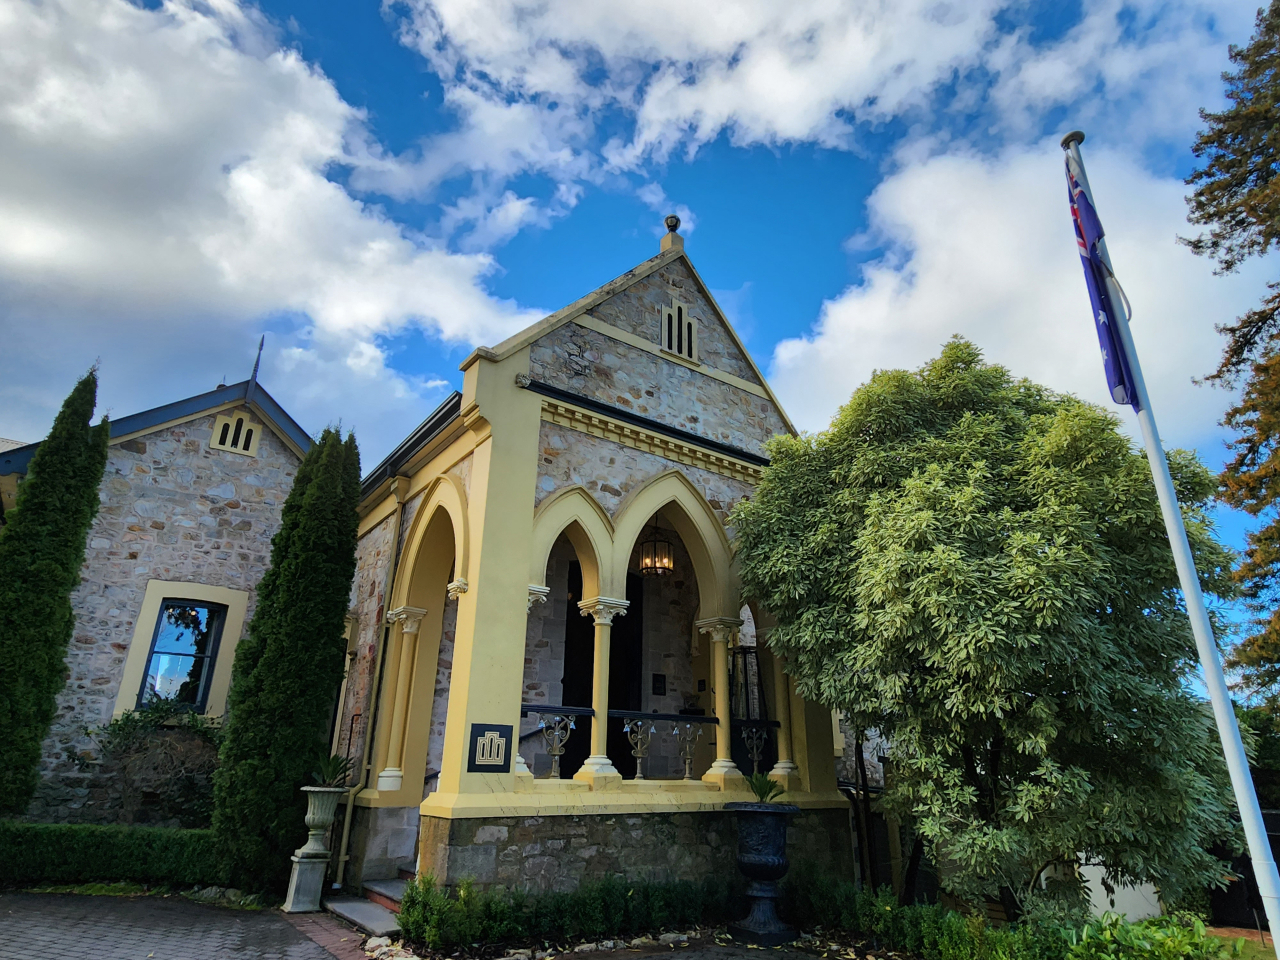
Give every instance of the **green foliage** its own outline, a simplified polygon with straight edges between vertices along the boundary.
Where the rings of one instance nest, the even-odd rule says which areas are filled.
[[[273,539],[271,566],[259,584],[257,606],[247,637],[237,648],[229,697],[226,733],[215,778],[214,826],[228,873],[236,885],[251,890],[282,890],[287,881],[291,852],[305,841],[305,796],[300,790],[327,752],[326,741],[333,698],[341,681],[345,649],[345,618],[354,570],[360,471],[358,450],[352,434],[344,441],[336,430],[327,429],[305,457],[282,511],[281,527]]]
[[[351,759],[341,755],[331,755],[320,759],[311,775],[316,785],[328,787],[336,787],[345,786],[350,775],[352,767]]]
[[[1195,253],[1216,259],[1220,273],[1230,273],[1248,258],[1265,255],[1280,238],[1280,144],[1275,135],[1275,118],[1280,105],[1280,0],[1257,12],[1254,35],[1246,47],[1230,46],[1228,55],[1235,69],[1223,75],[1228,108],[1216,113],[1200,111],[1207,128],[1198,135],[1192,150],[1203,163],[1186,182],[1195,188],[1189,199],[1189,221],[1208,230],[1186,242]],[[1280,283],[1272,283],[1261,304],[1232,323],[1217,326],[1227,340],[1218,369],[1206,379],[1234,386],[1243,378],[1245,389],[1222,421],[1236,436],[1230,443],[1236,454],[1220,475],[1223,501],[1256,516],[1272,509],[1280,496],[1280,332]],[[1280,698],[1280,520],[1271,514],[1261,528],[1248,534],[1244,560],[1236,575],[1253,614],[1252,631],[1227,660],[1239,677],[1238,689],[1251,697]]]
[[[213,775],[222,738],[222,728],[176,701],[160,699],[115,718],[105,727],[87,731],[95,738],[101,750],[101,774],[115,774],[121,791],[121,822],[176,822],[184,828],[208,828],[213,812]]]
[[[748,787],[755,795],[760,803],[770,803],[785,792],[784,786],[772,779],[766,773],[757,772],[744,777]]]
[[[899,819],[913,819],[950,891],[971,903],[994,898],[1026,906],[1047,876],[1053,894],[1070,899],[1084,895],[1073,870],[1054,870],[1082,856],[1101,866],[1110,884],[1152,882],[1170,899],[1187,887],[1219,885],[1225,868],[1205,851],[1216,841],[1234,837],[1231,792],[1209,713],[1187,690],[1198,661],[1149,468],[1109,412],[1011,376],[958,337],[919,371],[881,371],[855,393],[824,434],[774,439],[760,486],[734,511],[744,591],[778,620],[767,641],[785,659],[802,695],[844,711],[853,729],[878,729],[891,745],[894,775],[883,802]],[[1215,541],[1206,508],[1216,483],[1192,454],[1174,451],[1168,456],[1203,585],[1209,594],[1230,595],[1230,554]]]
[[[1261,808],[1272,809],[1280,807],[1280,721],[1273,707],[1259,707],[1245,708],[1237,707],[1236,712],[1242,734],[1246,739],[1246,748],[1250,747],[1250,770]]]
[[[105,416],[98,426],[89,425],[96,401],[97,372],[91,369],[68,395],[50,431],[33,456],[26,479],[20,484],[15,506],[0,529],[0,732],[0,815],[24,813],[35,790],[41,745],[56,711],[55,698],[66,682],[65,654],[75,625],[69,596],[79,582],[88,531],[99,506],[98,490],[106,464],[109,429]]]
[[[219,864],[215,836],[211,830],[200,830],[72,824],[39,824],[0,819],[0,887],[44,883],[76,884],[97,881],[125,881],[149,884],[226,884]]]
[[[727,885],[714,879],[701,883],[628,883],[616,879],[584,884],[571,893],[524,894],[519,892],[479,890],[465,880],[454,895],[439,887],[431,877],[410,881],[402,898],[399,922],[406,937],[438,951],[514,942],[564,942],[570,939],[592,939],[636,936],[668,929],[723,922],[738,915],[742,904]]]
[[[1204,923],[1197,917],[1186,914],[1174,914],[1135,923],[1127,923],[1123,917],[1109,913],[1085,926],[1078,936],[1072,936],[1073,943],[1066,960],[1229,960],[1240,955],[1243,940],[1238,940],[1229,945],[1218,938],[1208,935]]]

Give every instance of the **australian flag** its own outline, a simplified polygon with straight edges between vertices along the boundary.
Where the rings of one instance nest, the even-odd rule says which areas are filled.
[[[1116,324],[1118,306],[1110,295],[1106,282],[1110,272],[1098,251],[1098,244],[1105,234],[1096,212],[1081,184],[1069,153],[1066,158],[1066,173],[1069,189],[1069,200],[1078,248],[1087,284],[1109,389],[1115,402],[1132,406],[1136,412],[1139,408],[1139,402],[1128,360]]]

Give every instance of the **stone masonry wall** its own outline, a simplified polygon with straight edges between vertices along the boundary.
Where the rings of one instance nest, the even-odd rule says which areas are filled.
[[[553,546],[549,558],[545,584],[551,590],[545,602],[534,604],[528,616],[522,698],[523,702],[562,705],[566,626],[568,616],[578,616],[580,611],[568,607],[567,589],[569,566],[577,557],[569,539],[562,534]],[[519,744],[519,751],[535,776],[546,776],[549,772],[551,759],[542,736],[533,736]],[[536,715],[521,720],[521,735],[538,728],[539,719]]]
[[[674,468],[680,470],[702,494],[722,523],[727,521],[729,512],[736,503],[750,494],[752,488],[748,483],[696,467],[675,463],[664,458],[555,424],[544,421],[540,425],[538,477],[535,502],[540,503],[559,489],[579,483],[594,496],[610,517],[616,519],[622,502],[630,492],[651,478]]]
[[[661,346],[659,319],[662,309],[669,306],[673,297],[687,305],[698,322],[698,359],[702,363],[755,384],[761,383],[751,365],[718,319],[715,312],[685,263],[678,259],[589,311],[589,315]]]
[[[441,770],[456,632],[458,601],[454,599],[447,599],[442,612],[442,623],[431,717],[424,797],[436,787],[436,778]]]
[[[453,887],[468,877],[481,886],[534,891],[571,891],[583,882],[615,877],[631,881],[700,880],[713,875],[736,877],[737,832],[735,814],[720,811],[690,813],[621,814],[461,819],[422,817],[419,870]],[[788,855],[793,864],[802,862],[820,875],[850,877],[853,866],[848,808],[802,811],[793,818],[788,829]]]
[[[554,330],[531,345],[529,375],[535,379],[752,453],[763,454],[764,441],[787,430],[775,406],[768,400],[678,363],[632,346],[571,322]]]
[[[257,458],[208,448],[215,416],[210,415],[111,446],[100,492],[100,510],[90,530],[80,584],[71,597],[77,620],[66,660],[70,676],[57,702],[57,713],[43,747],[40,784],[27,816],[33,819],[69,822],[112,821],[117,804],[111,785],[95,776],[96,743],[84,730],[109,723],[149,580],[191,582],[246,591],[250,594],[246,627],[254,612],[256,587],[270,562],[270,540],[278,528],[281,508],[294,479],[299,460],[268,428],[262,431]]]

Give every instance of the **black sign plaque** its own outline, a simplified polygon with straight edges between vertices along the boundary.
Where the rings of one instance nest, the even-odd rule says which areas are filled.
[[[472,723],[471,728],[468,767],[468,772],[483,773],[508,773],[511,769],[511,755],[513,751],[513,725]]]

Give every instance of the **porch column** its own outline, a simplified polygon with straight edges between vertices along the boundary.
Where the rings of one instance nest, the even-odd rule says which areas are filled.
[[[416,655],[419,626],[427,610],[403,605],[388,613],[388,621],[398,625],[400,636],[398,663],[396,669],[386,762],[388,766],[379,773],[377,780],[377,790],[399,790],[403,784],[403,766],[402,759],[406,718]]]
[[[732,724],[728,656],[728,644],[742,624],[741,620],[734,618],[711,618],[697,621],[695,625],[700,632],[710,635],[713,672],[715,714],[717,720],[716,743],[716,759],[702,780],[719,783],[722,788],[731,785],[726,781],[741,780],[743,776],[732,760]]]
[[[573,779],[591,783],[593,789],[600,789],[621,781],[621,777],[607,756],[608,710],[611,628],[613,618],[626,612],[628,605],[626,600],[599,597],[578,602],[582,616],[592,616],[595,622],[592,708],[594,712],[591,727],[591,753]]]
[[[790,682],[784,670],[782,658],[771,651],[771,658],[773,665],[773,683],[776,720],[780,723],[777,732],[777,760],[771,772],[772,777],[782,783],[790,791],[798,787],[799,768],[793,760],[790,706],[791,695]]]

